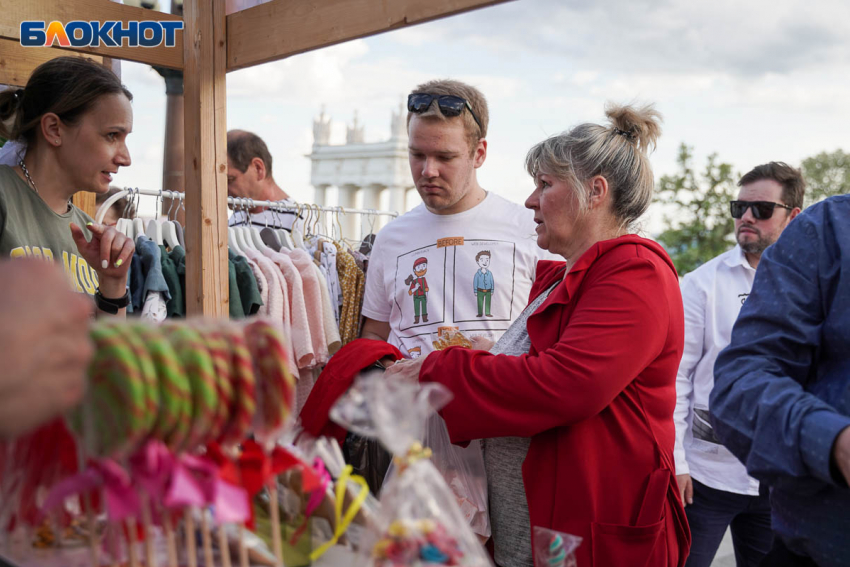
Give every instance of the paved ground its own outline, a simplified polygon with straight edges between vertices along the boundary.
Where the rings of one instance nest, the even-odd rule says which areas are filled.
[[[723,540],[712,564],[712,567],[736,567],[734,554],[730,532],[727,530],[726,534]]]

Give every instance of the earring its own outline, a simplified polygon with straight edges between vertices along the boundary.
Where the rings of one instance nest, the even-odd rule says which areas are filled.
[[[55,139],[55,143],[57,146],[60,142],[61,141],[57,139],[56,141]]]

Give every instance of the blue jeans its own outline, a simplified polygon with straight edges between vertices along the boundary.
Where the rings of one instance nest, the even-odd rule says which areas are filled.
[[[693,504],[687,505],[685,509],[693,539],[685,567],[710,567],[727,528],[731,526],[731,530],[737,567],[757,567],[772,546],[774,537],[771,528],[769,497],[766,490],[759,496],[743,495],[715,489],[693,480]]]

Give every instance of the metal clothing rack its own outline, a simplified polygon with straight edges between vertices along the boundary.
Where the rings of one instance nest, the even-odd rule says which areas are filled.
[[[323,206],[299,203],[292,201],[272,201],[233,197],[227,197],[228,204],[247,209],[262,206],[275,210],[308,211],[319,211],[336,213],[370,215],[375,216],[388,216],[394,218],[399,216],[399,212],[373,209],[365,209],[349,208],[338,206]],[[167,190],[157,190],[137,188],[125,188],[120,191],[105,201],[101,207],[96,219],[98,223],[102,222],[103,216],[112,204],[126,196],[144,195],[183,201],[185,197],[185,193]]]

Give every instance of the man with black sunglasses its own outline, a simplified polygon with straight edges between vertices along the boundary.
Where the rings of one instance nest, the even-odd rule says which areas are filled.
[[[780,162],[772,162],[756,167],[740,179],[738,200],[730,202],[730,210],[735,226],[736,246],[686,275],[681,285],[685,316],[685,346],[677,377],[676,436],[674,453],[678,481],[692,533],[692,544],[686,567],[709,567],[727,528],[731,526],[737,565],[756,565],[770,549],[773,538],[768,497],[733,454],[721,444],[712,427],[709,414],[709,396],[714,386],[714,364],[718,355],[729,343],[733,325],[743,304],[750,292],[762,253],[777,240],[782,232],[802,209],[805,185],[800,171]]]

